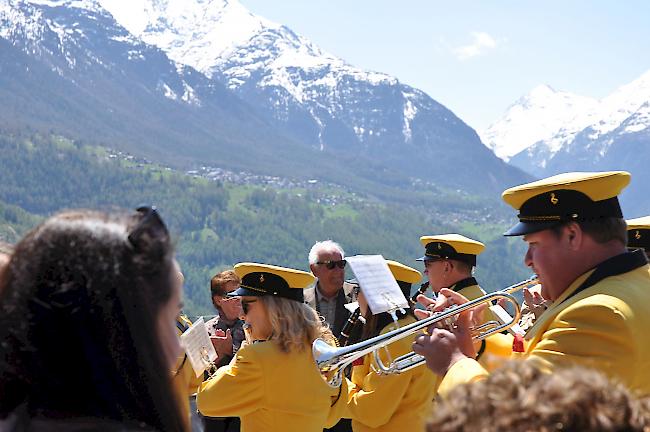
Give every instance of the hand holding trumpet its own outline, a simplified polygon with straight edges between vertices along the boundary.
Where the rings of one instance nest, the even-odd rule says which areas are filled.
[[[473,358],[477,355],[472,338],[472,324],[475,320],[474,315],[481,315],[477,308],[460,313],[455,321],[447,328],[431,325],[426,333],[417,337],[413,345],[413,351],[426,359],[427,366],[435,373],[442,376],[446,374],[447,370],[458,361],[465,358]],[[453,290],[442,289],[435,301],[422,295],[418,296],[418,302],[428,310],[416,310],[415,313],[418,319],[423,319],[452,306],[467,303],[468,299]]]

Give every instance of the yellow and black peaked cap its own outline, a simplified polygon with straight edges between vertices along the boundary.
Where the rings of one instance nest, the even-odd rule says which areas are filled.
[[[439,259],[451,259],[465,262],[476,267],[476,257],[485,250],[485,245],[482,243],[459,234],[444,234],[442,235],[422,236],[420,239],[421,244],[425,247],[425,255],[417,259],[417,261],[427,261]]]
[[[303,302],[304,300],[303,290],[314,283],[315,277],[310,273],[304,271],[272,265],[246,262],[234,265],[234,271],[241,279],[240,287],[227,295],[232,297],[239,296],[264,296],[268,295],[280,297],[296,301]]]
[[[617,195],[629,184],[631,176],[627,171],[609,171],[607,172],[575,172],[559,174],[545,179],[510,188],[503,192],[502,197],[504,201],[518,211],[519,223],[508,230],[504,235],[509,236],[515,236],[524,235],[548,229],[566,222],[592,220],[603,218],[623,218]]]

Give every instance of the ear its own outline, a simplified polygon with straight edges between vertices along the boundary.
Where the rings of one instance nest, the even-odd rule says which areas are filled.
[[[565,225],[565,236],[568,245],[570,249],[575,250],[579,250],[582,245],[584,237],[583,231],[578,223],[572,222]]]
[[[315,274],[315,272],[316,264],[310,264],[310,266],[309,266],[312,273]]]

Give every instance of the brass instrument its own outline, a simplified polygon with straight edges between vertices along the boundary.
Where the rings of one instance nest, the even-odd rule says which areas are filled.
[[[337,348],[320,339],[315,340],[312,346],[312,353],[319,368],[329,385],[336,388],[341,385],[343,370],[354,361],[374,351],[380,373],[399,374],[425,363],[424,357],[413,352],[399,357],[393,361],[387,366],[380,362],[376,351],[406,337],[412,337],[430,326],[456,319],[459,314],[485,303],[489,305],[501,299],[509,301],[513,306],[515,314],[508,322],[500,323],[492,320],[472,329],[472,338],[478,341],[509,328],[518,323],[521,314],[520,307],[513,293],[526,287],[538,284],[537,275],[526,280],[508,287],[502,290],[490,293],[461,305],[454,305],[442,311],[434,313],[430,316],[406,326],[346,347]]]

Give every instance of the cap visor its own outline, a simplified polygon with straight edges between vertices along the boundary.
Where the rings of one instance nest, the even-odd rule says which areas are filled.
[[[545,230],[556,226],[562,223],[555,221],[553,222],[537,222],[533,223],[527,222],[519,222],[503,234],[505,236],[520,236],[537,232]]]
[[[240,286],[237,290],[230,292],[225,296],[230,297],[252,296],[264,296],[265,294],[264,292],[252,290],[247,288],[241,287]]]
[[[439,258],[428,256],[427,257],[426,255],[416,259],[416,261],[427,261],[439,259]]]

